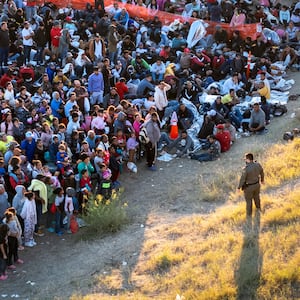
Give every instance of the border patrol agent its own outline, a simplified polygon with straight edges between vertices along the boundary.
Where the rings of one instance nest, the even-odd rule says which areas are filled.
[[[238,189],[242,189],[244,191],[244,195],[246,202],[246,208],[247,216],[252,216],[252,201],[253,199],[257,210],[261,211],[260,194],[260,183],[264,184],[264,171],[261,165],[257,162],[253,160],[253,153],[246,153],[245,156],[246,165],[243,169],[239,184]]]

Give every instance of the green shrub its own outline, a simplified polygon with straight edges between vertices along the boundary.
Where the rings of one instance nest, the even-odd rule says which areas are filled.
[[[122,226],[126,224],[128,220],[126,211],[127,205],[126,203],[122,203],[119,197],[115,193],[110,200],[103,201],[100,195],[97,196],[89,200],[89,204],[87,212],[87,215],[83,217],[84,220],[88,225],[84,236],[91,237],[96,236],[100,234],[110,233],[114,233],[121,229]]]

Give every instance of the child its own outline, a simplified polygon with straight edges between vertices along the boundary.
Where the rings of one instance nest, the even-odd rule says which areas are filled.
[[[69,158],[64,145],[60,144],[58,148],[59,151],[57,152],[56,159],[56,163],[59,170],[62,176],[64,176],[65,172],[66,172],[70,165]]]
[[[88,171],[87,169],[83,169],[81,172],[80,187],[80,188],[83,193],[83,194],[87,194],[91,193],[92,189],[92,185],[90,175],[89,177]]]
[[[109,163],[109,167],[112,173],[111,179],[114,187],[118,187],[120,184],[117,180],[120,174],[120,170],[119,167],[120,163],[117,158],[118,156],[114,147],[112,145],[109,149],[110,157]]]
[[[102,173],[102,179],[100,182],[100,187],[99,192],[103,197],[104,200],[107,200],[111,198],[112,192],[112,188],[111,173],[110,169],[106,167],[107,166],[103,164],[101,169]]]
[[[0,280],[7,280],[6,269],[7,252],[8,248],[7,243],[7,238],[9,230],[9,228],[7,224],[0,224]]]
[[[130,133],[130,137],[127,141],[126,144],[126,148],[128,152],[129,157],[128,161],[130,162],[134,162],[135,155],[137,148],[139,144],[136,139],[135,131]]]
[[[22,238],[23,230],[21,224],[17,215],[17,209],[16,211],[15,207],[9,207],[7,211],[11,212],[13,215],[14,219],[16,223],[18,233],[17,235],[18,245],[18,249],[19,251],[24,250],[24,247],[22,245],[23,243]],[[20,261],[19,263],[21,263]]]
[[[55,200],[56,211],[55,214],[55,231],[60,237],[63,233],[64,232],[60,230],[63,226],[63,219],[62,215],[64,208],[64,191],[62,187],[59,187],[54,190],[54,194],[56,195]]]
[[[36,246],[36,242],[35,242],[33,237],[35,226],[37,223],[36,205],[35,200],[35,194],[32,192],[26,192],[24,196],[26,197],[21,213],[21,216],[24,220],[24,230],[25,246],[28,247],[32,247]]]
[[[17,268],[16,267],[13,263],[13,259],[15,261],[14,262],[22,264],[23,262],[18,256],[18,240],[17,238],[19,234],[19,230],[18,230],[16,221],[14,217],[13,213],[7,210],[5,214],[5,217],[4,222],[9,226],[8,241],[8,257],[7,261],[8,269],[12,269],[13,270]]]
[[[71,233],[70,226],[71,217],[72,217],[74,209],[73,200],[74,195],[75,197],[75,189],[71,187],[68,187],[66,190],[65,205],[64,207],[67,218],[67,223],[66,230],[67,228],[67,233]]]

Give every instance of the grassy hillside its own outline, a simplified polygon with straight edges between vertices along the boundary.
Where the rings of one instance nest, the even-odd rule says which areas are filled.
[[[298,185],[300,181],[300,139],[295,139],[292,143],[276,144],[258,158],[263,164],[266,175],[266,181],[262,193],[263,214],[255,213],[252,219],[247,220],[245,216],[245,204],[242,194],[235,190],[239,174],[226,174],[221,170],[203,194],[203,199],[213,201],[218,194],[229,194],[227,202],[213,213],[206,215],[165,216],[166,220],[164,224],[146,227],[144,242],[134,269],[128,270],[126,266],[111,267],[109,272],[94,277],[91,281],[91,286],[97,293],[82,297],[77,295],[71,299],[219,299],[300,299],[300,189]],[[126,288],[123,287],[126,280]]]

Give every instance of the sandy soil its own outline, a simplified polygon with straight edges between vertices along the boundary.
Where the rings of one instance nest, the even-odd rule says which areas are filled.
[[[174,160],[170,162],[158,162],[158,172],[149,172],[141,163],[137,174],[124,173],[121,178],[125,191],[122,196],[128,204],[128,211],[130,218],[130,224],[119,233],[88,242],[78,241],[77,235],[70,235],[66,234],[60,237],[47,232],[45,236],[36,238],[37,246],[20,252],[20,257],[25,261],[24,265],[18,265],[16,272],[9,271],[9,280],[0,283],[0,298],[39,299],[66,299],[73,294],[84,294],[96,292],[106,292],[94,284],[96,276],[110,271],[112,267],[120,267],[123,281],[123,289],[131,290],[130,275],[136,264],[144,241],[145,230],[162,223],[168,224],[183,215],[202,214],[207,216],[219,206],[224,204],[228,195],[224,195],[224,202],[207,202],[199,201],[202,192],[198,189],[200,179],[211,180],[215,174],[216,164],[221,164],[226,172],[235,172],[239,174],[243,165],[242,155],[247,151],[253,151],[261,141],[269,138],[271,142],[282,139],[283,132],[289,129],[285,125],[291,117],[293,112],[297,112],[299,105],[298,101],[288,103],[288,112],[285,116],[272,120],[268,134],[263,136],[244,138],[239,139],[230,151],[224,154],[219,162],[199,163],[186,158]],[[300,82],[300,72],[290,73],[290,77]],[[296,83],[290,93],[300,93]]]

